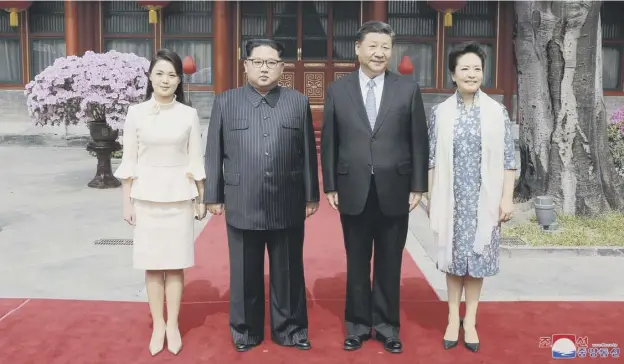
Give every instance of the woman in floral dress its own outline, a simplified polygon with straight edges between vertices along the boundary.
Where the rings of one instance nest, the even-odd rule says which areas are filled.
[[[429,123],[430,145],[430,199],[429,210],[432,228],[440,250],[437,265],[446,275],[449,307],[448,324],[443,341],[446,350],[457,346],[460,327],[464,329],[464,346],[475,353],[479,348],[479,341],[476,329],[476,316],[483,279],[499,273],[500,223],[510,220],[513,207],[513,190],[515,178],[515,154],[510,122],[506,108],[481,91],[485,54],[478,44],[470,42],[458,46],[449,55],[448,67],[457,90],[449,99],[433,107]],[[465,292],[466,312],[464,320],[460,319],[459,308],[463,291]]]

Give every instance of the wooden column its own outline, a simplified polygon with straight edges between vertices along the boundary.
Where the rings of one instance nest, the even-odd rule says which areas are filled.
[[[66,50],[66,56],[79,55],[78,26],[78,12],[77,5],[76,1],[72,0],[65,0],[64,5],[65,34]]]
[[[385,22],[387,22],[387,1],[385,0],[373,0],[372,5],[372,9],[371,20],[377,20]]]
[[[499,75],[501,84],[498,88],[503,90],[503,103],[510,114],[512,111],[512,101],[513,87],[516,75],[514,64],[513,34],[514,18],[513,2],[500,2],[501,9],[500,16],[501,16],[499,38],[498,43],[501,47],[499,67],[496,71]],[[514,117],[510,115],[512,119]]]
[[[227,2],[223,0],[216,0],[213,4],[213,22],[214,26],[213,35],[213,63],[212,67],[214,92],[218,94],[225,91],[230,88],[229,82],[231,73],[229,72],[230,68],[230,48],[228,44],[228,39],[232,39],[230,34],[228,34],[228,19]]]
[[[78,38],[78,56],[82,56],[85,52],[90,50],[96,52],[100,52],[100,19],[99,12],[100,3],[93,1],[79,1],[76,6],[77,8],[77,25],[80,34]]]

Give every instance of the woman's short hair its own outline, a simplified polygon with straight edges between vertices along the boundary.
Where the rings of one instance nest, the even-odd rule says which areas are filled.
[[[456,68],[458,59],[462,56],[466,54],[472,53],[477,55],[481,60],[483,70],[485,66],[486,55],[479,43],[473,41],[469,41],[457,45],[453,48],[449,54],[448,59],[448,68],[451,73],[454,73]],[[452,83],[455,85],[455,82]]]

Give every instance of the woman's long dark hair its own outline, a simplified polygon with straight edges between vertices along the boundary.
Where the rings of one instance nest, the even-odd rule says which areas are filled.
[[[179,55],[171,50],[165,49],[160,49],[152,59],[149,67],[148,74],[148,78],[151,73],[156,63],[161,60],[167,61],[172,64],[177,75],[181,79],[175,91],[176,101],[181,103],[186,104],[184,92],[183,75],[183,70],[182,61]],[[154,90],[150,79],[148,82],[146,93],[146,100],[151,99]]]

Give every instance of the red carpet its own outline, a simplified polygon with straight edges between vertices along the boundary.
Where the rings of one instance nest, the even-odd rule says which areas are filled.
[[[24,300],[0,299],[0,364],[56,364],[213,363],[217,364],[240,363],[276,364],[281,363],[376,363],[424,363],[428,364],[447,363],[548,363],[552,361],[549,348],[538,348],[539,337],[560,333],[588,337],[590,343],[617,343],[624,346],[624,311],[622,303],[582,303],[546,302],[481,303],[478,328],[483,349],[475,355],[460,346],[450,351],[444,351],[441,343],[446,321],[446,304],[438,300],[409,255],[405,254],[402,283],[402,336],[405,351],[402,355],[387,354],[379,342],[369,341],[357,352],[342,351],[345,278],[345,260],[338,215],[324,202],[318,212],[307,224],[305,253],[306,275],[309,303],[310,337],[314,349],[306,352],[280,347],[270,342],[267,326],[267,339],[263,345],[247,353],[236,353],[231,346],[228,325],[228,258],[223,217],[213,218],[199,237],[196,246],[196,266],[188,271],[180,323],[185,347],[177,358],[165,351],[153,359],[148,353],[147,346],[151,330],[147,303],[100,302],[61,300],[31,300],[14,311]],[[598,358],[601,362],[615,360]]]

